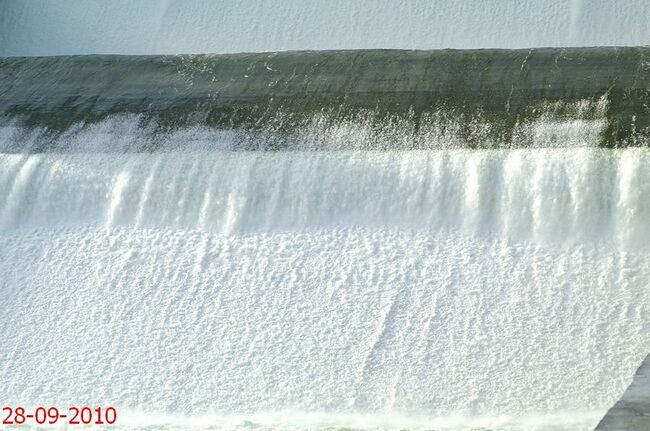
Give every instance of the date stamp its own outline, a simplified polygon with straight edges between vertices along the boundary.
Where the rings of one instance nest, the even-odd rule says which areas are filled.
[[[3,406],[2,425],[18,425],[34,423],[41,425],[46,424],[53,425],[63,423],[69,425],[112,425],[116,423],[117,419],[117,410],[113,407],[103,407],[73,406],[63,409],[53,406],[46,407],[42,406],[36,407],[33,411],[21,406],[12,407],[8,406]]]

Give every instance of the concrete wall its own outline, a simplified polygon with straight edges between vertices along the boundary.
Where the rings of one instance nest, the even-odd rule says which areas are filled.
[[[596,431],[646,431],[650,430],[650,355],[648,355],[638,370],[631,384],[622,397],[608,412],[596,428]]]

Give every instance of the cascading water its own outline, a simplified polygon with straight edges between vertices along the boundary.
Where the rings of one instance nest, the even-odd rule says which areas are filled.
[[[588,430],[624,390],[650,343],[650,152],[647,147],[646,48],[628,50],[302,53],[150,58],[77,57],[1,60],[0,73],[10,85],[0,94],[0,263],[0,391],[4,403],[27,405],[117,405],[127,429],[491,429]],[[441,77],[437,80],[409,80],[400,66],[374,77],[362,65],[408,63],[410,70]],[[478,64],[459,81],[451,70],[467,61]],[[492,66],[513,79],[490,79]],[[467,102],[475,90],[481,106]]]
[[[650,209],[645,202],[650,191],[649,154],[646,149],[605,150],[582,148],[569,151],[556,149],[403,151],[399,152],[206,152],[134,154],[5,154],[0,160],[0,198],[3,202],[0,224],[5,230],[89,226],[153,228],[185,228],[224,234],[238,234],[348,228],[405,228],[428,232],[449,232],[508,240],[551,244],[607,242],[625,249],[643,245],[650,234]]]

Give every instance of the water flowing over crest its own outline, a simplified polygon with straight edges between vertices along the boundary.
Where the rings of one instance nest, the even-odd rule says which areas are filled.
[[[118,405],[126,429],[262,429],[591,430],[624,390],[650,345],[650,48],[611,48],[405,51],[393,50],[311,51],[210,55],[15,57],[0,59],[0,309],[0,379],[3,402],[25,405]],[[579,7],[574,13],[575,37],[579,37]]]
[[[255,54],[135,57],[105,56],[17,58],[0,59],[0,78],[7,84],[0,95],[0,133],[8,137],[1,146],[7,151],[89,150],[94,151],[150,151],[161,148],[244,149],[398,149],[463,147],[484,148],[598,146],[610,147],[647,146],[650,133],[650,48],[591,48],[580,49],[397,51],[392,50],[305,52]],[[99,146],[96,138],[105,136]]]

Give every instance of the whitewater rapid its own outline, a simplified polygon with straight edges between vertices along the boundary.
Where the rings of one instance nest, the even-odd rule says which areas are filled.
[[[650,343],[648,223],[649,151],[645,149],[552,148],[548,149],[396,151],[74,153],[0,154],[0,306],[3,310],[0,355],[3,401],[32,405],[55,403],[117,404],[131,428],[194,426],[227,429],[257,426],[296,429],[337,427],[439,429],[505,428],[510,429],[590,429],[624,390]]]

